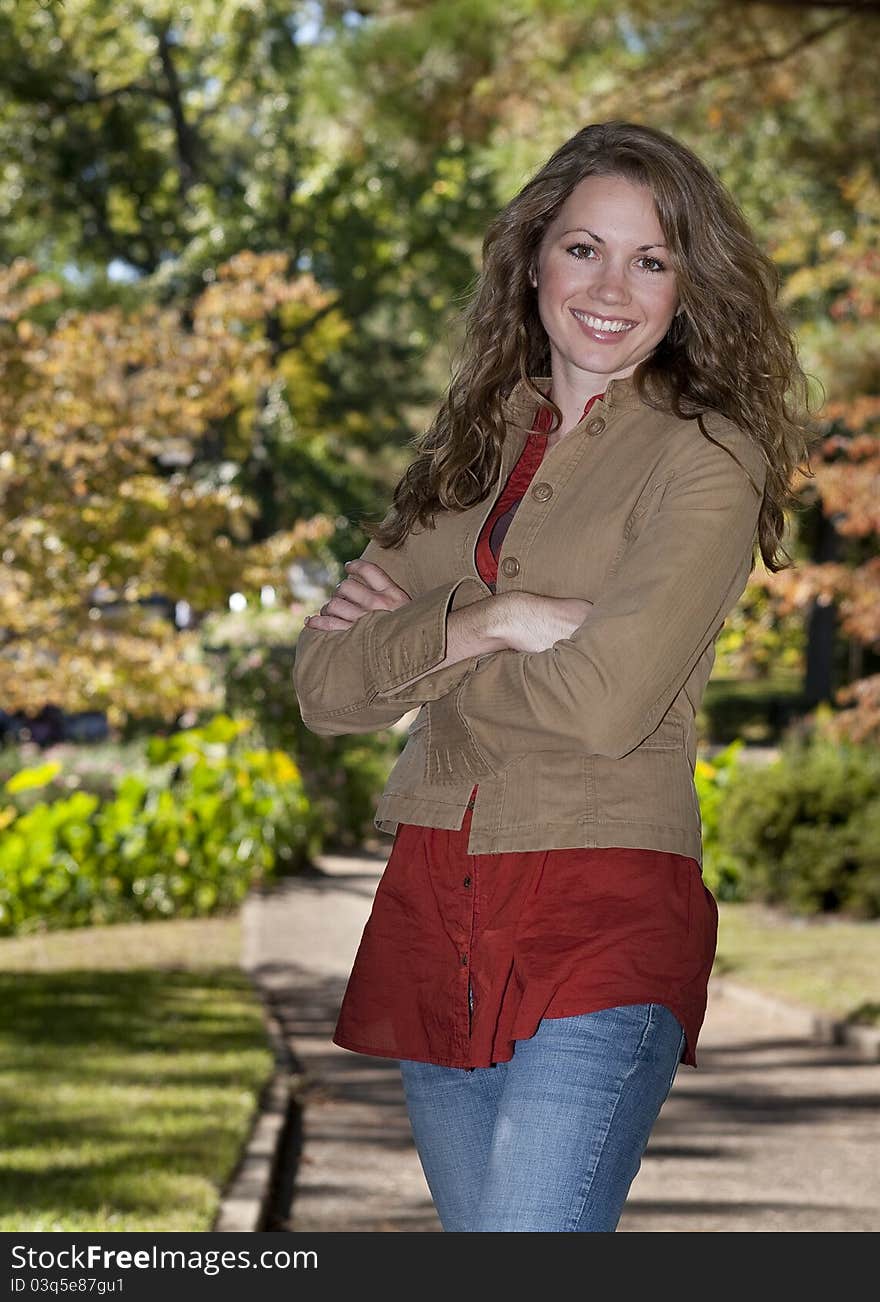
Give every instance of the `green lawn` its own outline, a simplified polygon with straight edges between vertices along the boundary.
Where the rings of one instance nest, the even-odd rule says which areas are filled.
[[[258,1001],[239,965],[240,922],[234,917],[124,924],[0,940],[0,1232],[207,1231],[250,1126],[259,1090],[273,1068]],[[717,974],[839,1016],[877,1017],[880,1007],[880,924],[793,920],[756,905],[721,904]]]
[[[757,904],[720,904],[719,939],[715,973],[829,1014],[869,1022],[880,1022],[880,923],[818,919],[793,919]]]
[[[239,966],[240,928],[237,916],[86,928],[0,941],[0,1231],[161,1231],[204,1232],[210,1229],[221,1193],[249,1133],[259,1092],[273,1065],[258,999]]]

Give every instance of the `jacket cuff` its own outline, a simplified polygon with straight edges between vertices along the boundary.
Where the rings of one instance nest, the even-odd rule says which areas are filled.
[[[393,619],[377,619],[373,623],[365,649],[368,677],[378,696],[403,705],[417,705],[446,695],[472,672],[478,662],[478,657],[466,658],[428,675],[427,670],[445,660],[447,640],[447,617],[452,611],[486,598],[486,590],[479,580],[466,576],[451,583],[440,585],[393,612]],[[399,686],[420,674],[426,675],[407,687]]]

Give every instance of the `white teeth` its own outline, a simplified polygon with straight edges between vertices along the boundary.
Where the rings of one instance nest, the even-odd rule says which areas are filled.
[[[605,332],[622,332],[632,328],[632,323],[621,321],[610,321],[593,317],[585,313],[573,309],[573,314],[579,319],[583,321],[593,329],[599,330]]]

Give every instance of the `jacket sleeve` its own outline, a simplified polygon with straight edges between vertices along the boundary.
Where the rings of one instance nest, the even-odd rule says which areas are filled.
[[[310,731],[326,736],[373,731],[392,725],[414,706],[437,698],[452,689],[476,666],[477,657],[466,659],[419,679],[389,702],[381,696],[443,661],[446,654],[446,622],[449,612],[486,597],[487,592],[477,579],[467,576],[440,584],[393,611],[374,611],[362,616],[347,630],[302,629],[297,639],[293,675],[302,721]],[[371,539],[360,558],[381,566],[398,586],[411,593],[405,543],[401,549],[384,549]]]
[[[742,593],[748,579],[765,478],[764,463],[752,444],[751,477],[724,448],[702,438],[667,485],[657,508],[625,550],[619,568],[573,635],[536,654],[504,650],[485,656],[456,689],[431,706],[426,775],[433,781],[454,780],[449,775],[493,776],[518,757],[537,751],[579,751],[621,759],[654,730]]]

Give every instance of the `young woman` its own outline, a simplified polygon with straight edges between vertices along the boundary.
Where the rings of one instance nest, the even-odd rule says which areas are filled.
[[[780,545],[792,471],[806,456],[806,388],[792,337],[776,304],[778,277],[728,192],[698,156],[669,135],[642,125],[615,122],[587,126],[563,144],[492,222],[453,381],[368,546],[298,640],[294,682],[306,726],[323,735],[378,729],[420,706],[380,802],[375,824],[395,837],[346,990],[334,1041],[356,1052],[399,1058],[415,1143],[445,1231],[613,1231],[680,1060],[694,1067],[716,939],[717,909],[701,878],[701,823],[694,785],[695,718],[712,666],[716,636],[747,583],[756,547],[771,571],[791,561]]]

